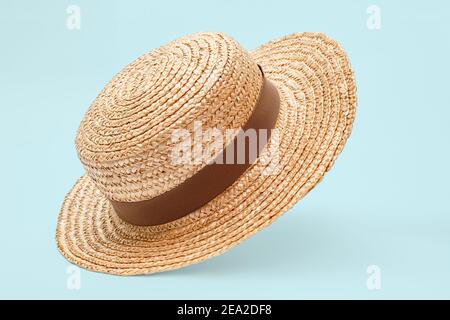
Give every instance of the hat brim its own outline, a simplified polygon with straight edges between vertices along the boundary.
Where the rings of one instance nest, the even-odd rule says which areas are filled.
[[[135,226],[127,223],[118,218],[108,200],[96,187],[88,176],[81,177],[66,196],[57,223],[56,241],[58,249],[70,261],[89,270],[121,275],[130,275],[154,273],[190,265],[220,254],[267,226],[284,213],[312,189],[330,168],[341,151],[350,133],[355,113],[356,99],[356,89],[353,74],[348,60],[342,48],[333,40],[320,33],[303,33],[290,35],[268,43],[250,53],[258,64],[263,68],[265,75],[278,89],[281,101],[280,111],[276,126],[279,132],[278,161],[276,174],[262,174],[263,164],[258,161],[253,165],[226,191],[198,210],[176,221],[158,226]]]

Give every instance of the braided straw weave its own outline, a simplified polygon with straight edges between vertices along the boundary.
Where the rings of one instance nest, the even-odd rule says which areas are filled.
[[[352,71],[343,49],[334,41],[322,34],[316,33],[293,34],[268,43],[249,53],[231,38],[221,33],[199,33],[181,38],[142,56],[126,67],[109,82],[90,107],[79,128],[76,140],[78,155],[86,170],[86,174],[78,180],[65,199],[59,216],[56,235],[57,245],[62,254],[70,261],[86,269],[114,274],[127,275],[159,272],[189,265],[219,254],[247,238],[269,224],[292,206],[319,182],[335,161],[350,133],[355,114],[356,89]],[[228,189],[201,208],[178,220],[157,226],[135,226],[121,220],[112,209],[109,199],[126,202],[150,199],[173,188],[195,174],[203,165],[172,165],[170,159],[172,130],[180,128],[192,128],[193,121],[201,121],[204,127],[214,127],[222,130],[242,127],[249,118],[256,103],[263,80],[257,64],[261,66],[266,77],[277,86],[281,101],[276,127],[279,131],[279,157],[277,174],[261,175],[264,165],[258,160]]]

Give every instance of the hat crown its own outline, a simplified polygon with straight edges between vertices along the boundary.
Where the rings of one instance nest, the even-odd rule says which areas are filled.
[[[262,82],[262,76],[257,65],[246,51],[232,38],[220,33],[197,33],[176,40],[143,55],[127,66],[108,83],[89,108],[82,121],[76,137],[76,149],[87,173],[97,186],[109,199],[125,202],[147,200],[168,191],[192,176],[205,165],[196,163],[179,165],[171,162],[171,154],[173,150],[172,133],[178,129],[186,129],[191,133],[195,122],[199,121],[204,129],[215,128],[224,131],[230,128],[240,128],[245,124],[257,102]],[[204,142],[203,147],[208,149],[208,144]]]

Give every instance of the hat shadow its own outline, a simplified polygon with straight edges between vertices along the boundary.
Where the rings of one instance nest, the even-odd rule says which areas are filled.
[[[317,246],[326,245],[320,241],[316,241],[318,237],[317,229],[302,223],[301,219],[290,217],[280,217],[276,222],[222,254],[186,267],[146,276],[169,277],[178,276],[182,277],[189,276],[208,276],[244,274],[267,273],[279,272],[284,274],[293,272],[317,270],[317,252],[322,250]]]

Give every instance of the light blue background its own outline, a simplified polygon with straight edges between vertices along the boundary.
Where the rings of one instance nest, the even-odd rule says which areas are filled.
[[[448,1],[297,1],[181,1],[0,1],[0,73],[1,147],[0,298],[286,298],[450,298],[450,168],[449,142],[450,6]],[[56,220],[63,197],[83,171],[74,149],[75,132],[86,109],[109,79],[124,66],[143,53],[182,35],[198,31],[222,31],[232,36],[250,50],[269,40],[292,32],[321,31],[338,40],[345,48],[352,62],[358,85],[358,112],[352,136],[331,172],[305,199],[270,227],[223,255],[191,267],[152,276],[116,277],[81,270],[81,290],[67,290],[66,285],[68,262],[58,253],[54,241]],[[81,31],[71,31],[66,28],[66,7],[75,3],[81,7]],[[366,287],[366,267],[373,264],[381,268],[381,290],[370,291]],[[381,8],[381,30],[368,30],[366,8],[374,3]]]

